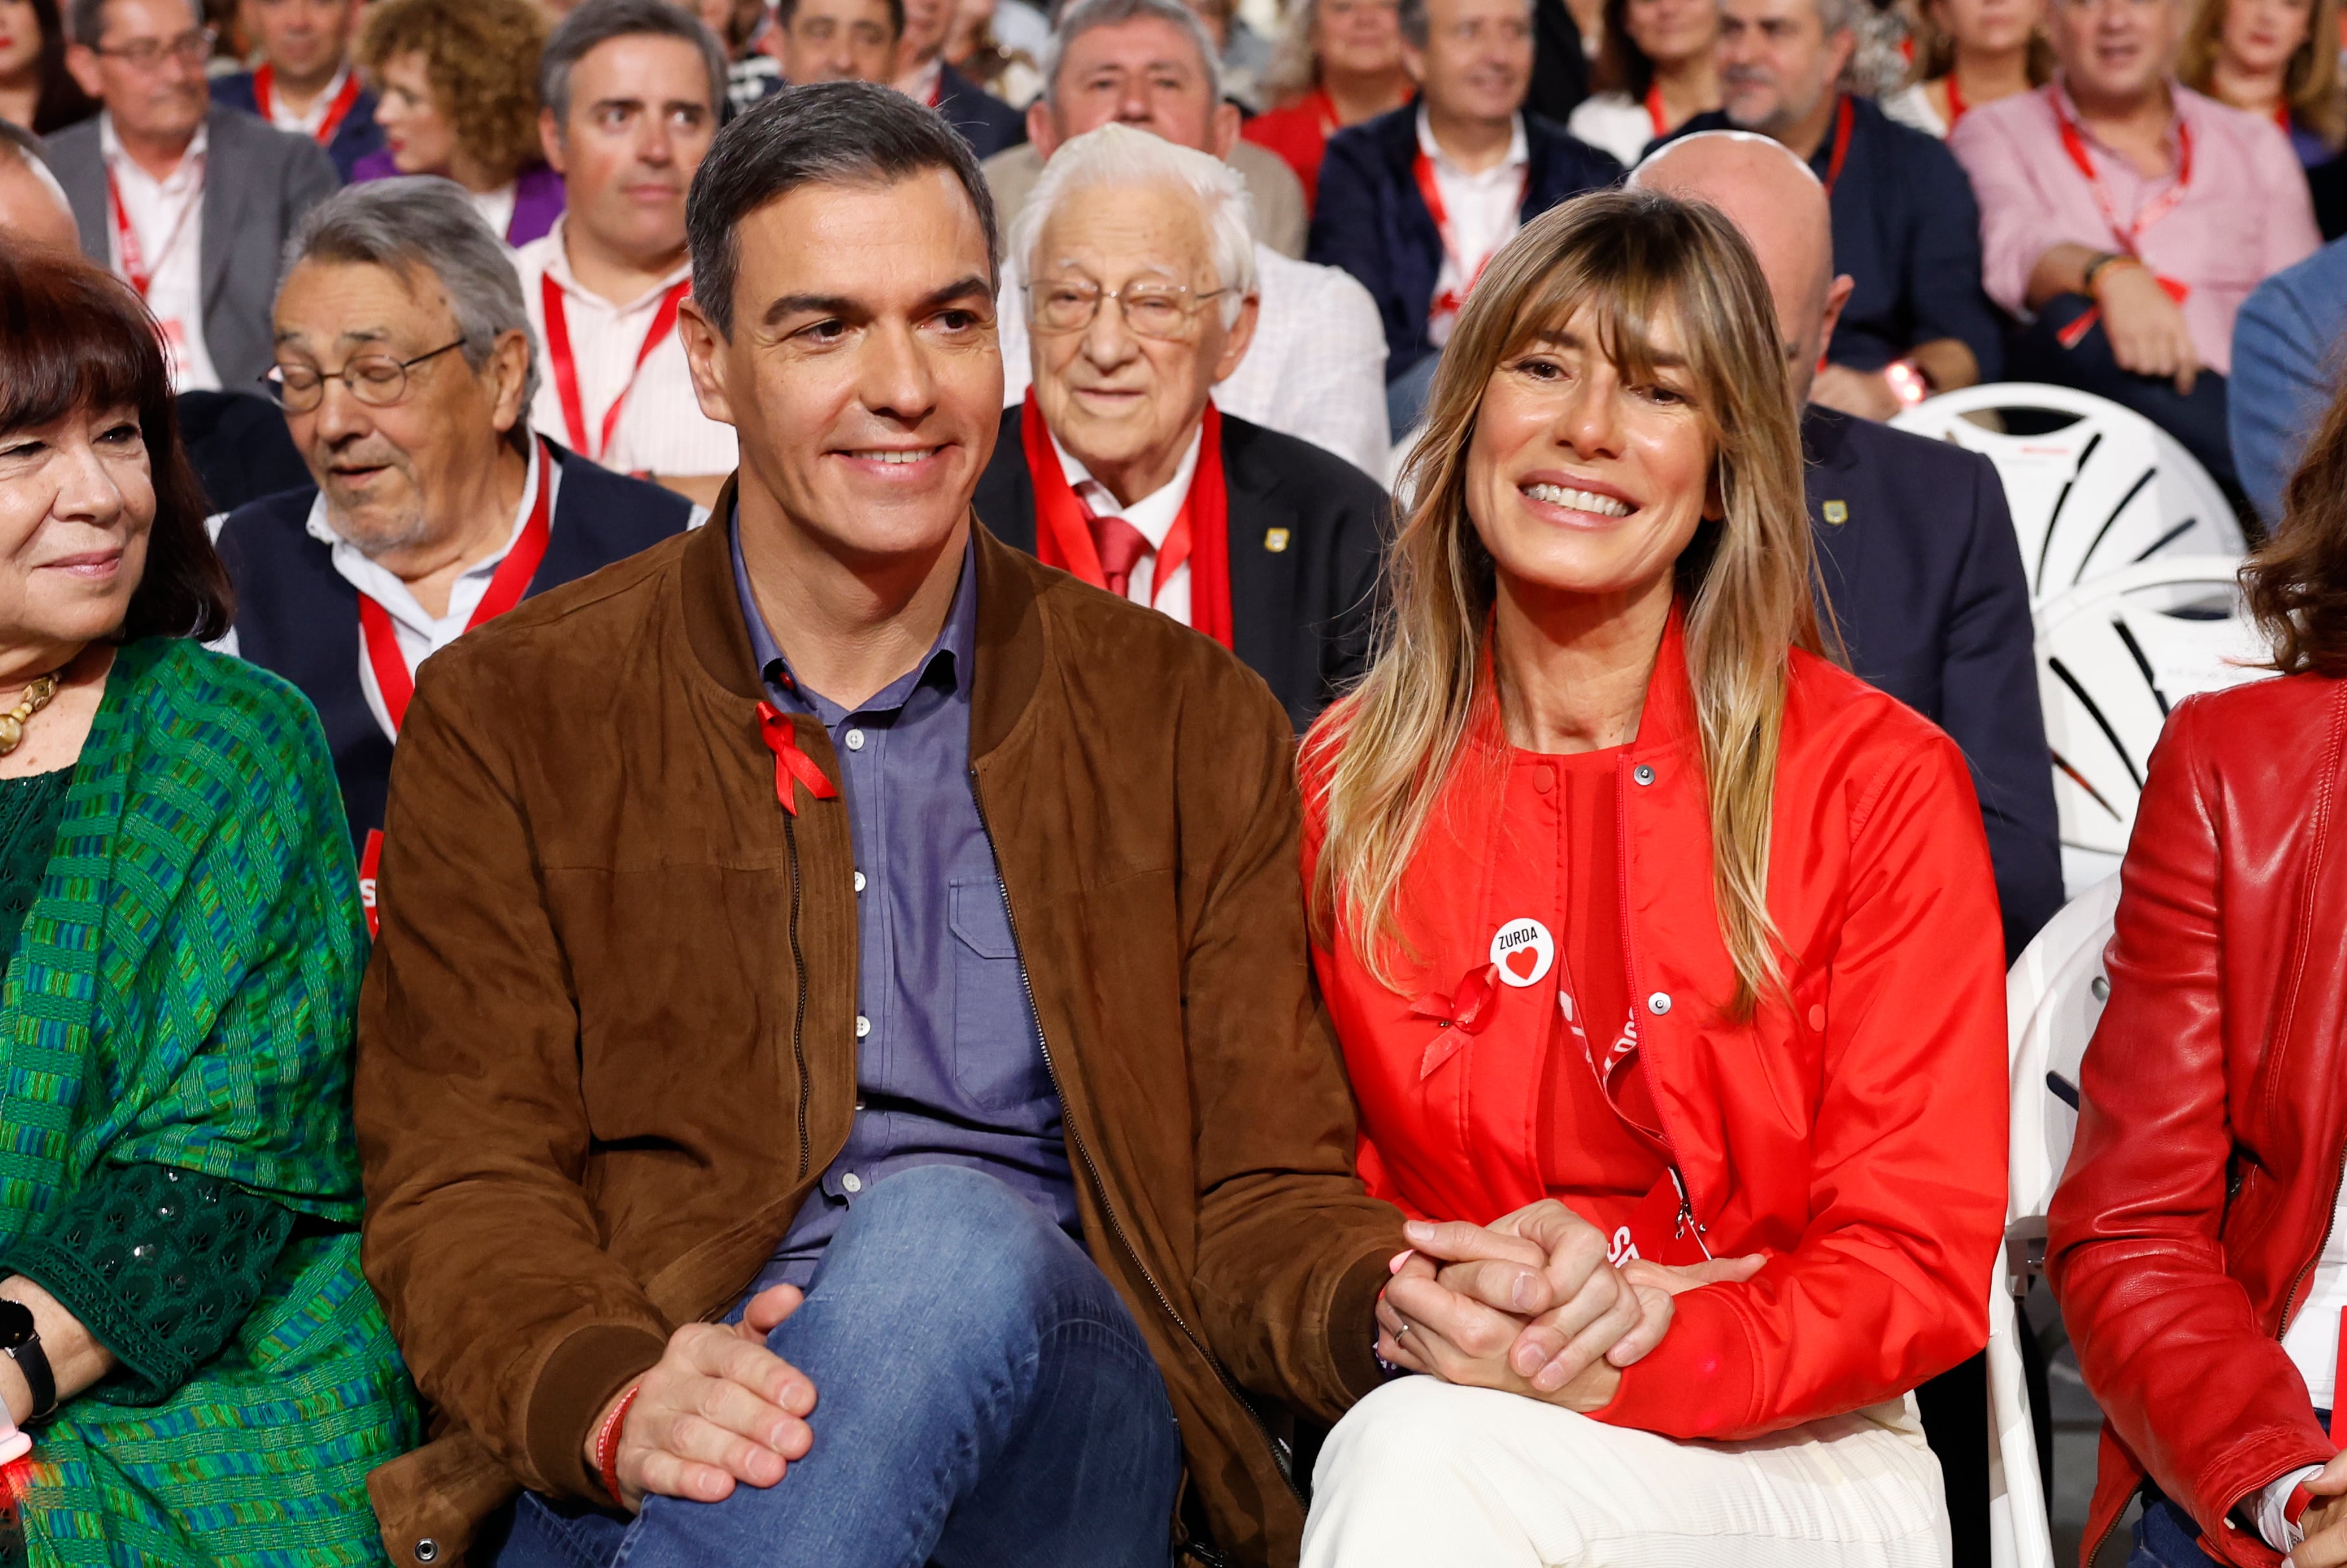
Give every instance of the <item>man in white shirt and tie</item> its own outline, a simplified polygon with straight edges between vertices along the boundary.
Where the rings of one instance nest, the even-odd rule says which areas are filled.
[[[701,414],[675,327],[679,304],[691,287],[685,230],[685,195],[716,130],[724,94],[725,58],[712,34],[690,12],[659,0],[586,0],[554,30],[540,57],[541,138],[549,163],[565,177],[566,210],[547,235],[520,248],[515,259],[530,322],[545,354],[546,371],[530,411],[537,428],[607,467],[652,479],[704,505],[712,501],[736,460],[735,431]]]
[[[159,322],[171,354],[176,390],[250,387],[270,363],[269,307],[281,249],[301,214],[338,184],[333,164],[314,142],[210,102],[204,68],[214,40],[190,0],[73,0],[68,14],[67,68],[105,106],[98,117],[59,132],[49,144],[51,167],[73,207],[85,254],[130,282]]]

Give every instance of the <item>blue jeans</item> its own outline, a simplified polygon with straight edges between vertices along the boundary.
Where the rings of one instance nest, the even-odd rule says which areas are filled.
[[[632,1524],[616,1513],[522,1495],[497,1568],[911,1568],[1018,1563],[1024,1568],[1165,1568],[1181,1463],[1178,1432],[1159,1369],[1124,1305],[1086,1254],[1031,1203],[993,1177],[965,1167],[938,1164],[904,1171],[874,1186],[829,1244],[802,1307],[767,1338],[770,1348],[808,1375],[817,1389],[812,1450],[771,1489],[742,1485],[718,1504],[653,1496]]]

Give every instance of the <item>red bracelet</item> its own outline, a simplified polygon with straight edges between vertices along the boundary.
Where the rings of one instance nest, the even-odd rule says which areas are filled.
[[[641,1380],[622,1395],[598,1430],[594,1450],[600,1482],[613,1502],[624,1505],[617,1472],[619,1440],[625,1418],[641,1390]]]

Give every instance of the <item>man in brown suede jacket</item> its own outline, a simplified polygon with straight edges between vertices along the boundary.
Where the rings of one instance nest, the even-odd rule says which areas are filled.
[[[1373,1312],[1402,1223],[1355,1182],[1353,1107],[1307,968],[1290,723],[1262,682],[1212,641],[1002,547],[969,511],[999,417],[994,216],[974,160],[942,120],[887,89],[846,83],[786,90],[723,131],[694,184],[689,218],[697,290],[682,327],[704,411],[738,427],[742,466],[708,527],[521,606],[424,666],[394,773],[381,876],[382,931],[363,1000],[356,1109],[367,1184],[365,1266],[436,1419],[432,1442],[371,1478],[387,1546],[401,1564],[1164,1564],[1170,1538],[1204,1563],[1293,1562],[1304,1514],[1281,1433],[1293,1410],[1331,1420],[1378,1382]]]

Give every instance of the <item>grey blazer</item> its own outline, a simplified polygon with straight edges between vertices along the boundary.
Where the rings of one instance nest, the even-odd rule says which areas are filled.
[[[302,213],[339,188],[338,176],[327,154],[308,137],[280,130],[242,111],[213,107],[207,118],[209,149],[197,236],[205,347],[226,388],[250,391],[273,361],[272,314],[282,250]],[[50,165],[73,207],[85,254],[101,265],[111,265],[111,240],[105,166],[100,149],[99,119],[93,118],[56,133],[48,141]]]

